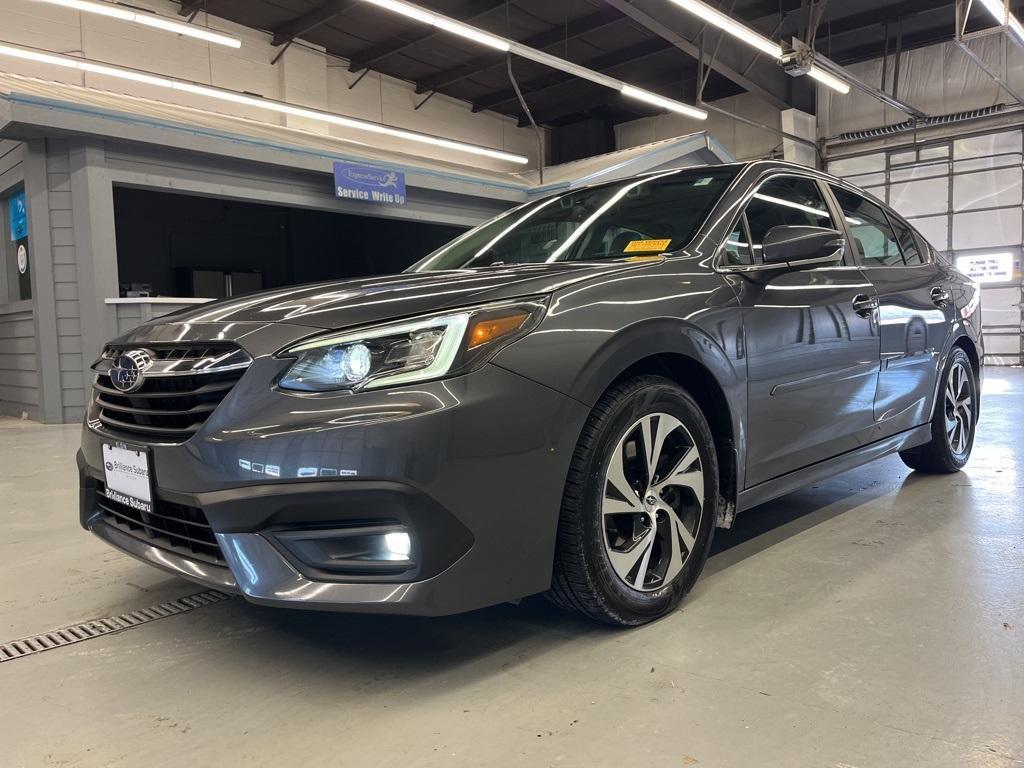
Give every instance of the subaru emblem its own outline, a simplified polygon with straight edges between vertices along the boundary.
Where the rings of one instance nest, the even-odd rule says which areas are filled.
[[[147,351],[139,349],[124,352],[115,358],[109,373],[111,381],[115,388],[124,393],[130,393],[139,390],[143,385],[145,371],[151,367],[153,362],[151,354]]]

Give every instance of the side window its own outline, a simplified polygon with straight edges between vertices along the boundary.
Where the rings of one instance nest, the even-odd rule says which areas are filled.
[[[899,243],[886,215],[879,206],[846,189],[833,186],[833,190],[865,266],[902,266],[904,262]]]
[[[894,216],[888,216],[889,220],[895,232],[903,257],[905,264],[909,266],[918,266],[926,263],[927,259],[919,248],[918,241],[909,225]]]
[[[723,252],[726,265],[751,265],[753,261],[750,246],[747,238],[744,215],[740,215],[732,232],[728,235]]]
[[[794,225],[833,228],[835,224],[815,181],[806,177],[782,176],[770,179],[760,186],[747,206],[746,216],[750,232],[750,244],[759,262],[763,239],[773,227],[785,225]]]

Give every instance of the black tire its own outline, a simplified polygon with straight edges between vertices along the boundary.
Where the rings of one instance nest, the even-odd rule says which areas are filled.
[[[547,596],[558,605],[604,623],[633,627],[656,619],[675,609],[697,580],[710,551],[718,504],[718,470],[713,438],[699,406],[687,392],[667,378],[645,376],[617,385],[606,392],[595,406],[583,430],[571,463],[561,507],[552,587]],[[606,476],[613,454],[634,424],[648,414],[670,414],[686,428],[686,436],[698,451],[703,480],[704,497],[692,530],[693,544],[677,574],[665,584],[647,591],[633,588],[614,571],[606,545],[605,516]],[[662,523],[651,523],[651,541],[660,536]],[[663,520],[663,513],[653,513],[650,519]],[[664,553],[668,544],[660,543],[656,550]],[[646,558],[640,568],[648,566]]]
[[[900,458],[911,469],[925,473],[946,474],[958,472],[964,467],[969,459],[975,438],[978,408],[978,388],[975,373],[969,357],[963,349],[955,347],[950,354],[943,371],[931,422],[931,438],[929,442],[920,446],[899,452]],[[951,375],[957,367],[966,372],[963,384],[969,393],[972,406],[970,423],[963,450],[955,451],[947,431],[949,411],[946,393]]]

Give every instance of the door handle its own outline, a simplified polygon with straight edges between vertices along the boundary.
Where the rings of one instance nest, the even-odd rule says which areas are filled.
[[[869,317],[878,309],[879,305],[877,297],[859,294],[852,299],[852,305],[855,313],[863,317]]]
[[[951,296],[949,291],[945,288],[941,286],[934,286],[930,292],[930,296],[934,304],[941,306],[943,304],[949,301]]]

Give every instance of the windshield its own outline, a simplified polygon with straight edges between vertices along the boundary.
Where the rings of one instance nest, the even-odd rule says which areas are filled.
[[[462,235],[409,268],[411,272],[459,269],[500,265],[610,259],[663,253],[681,248],[689,242],[737,171],[736,167],[719,166],[670,171],[560,194],[520,206]]]

